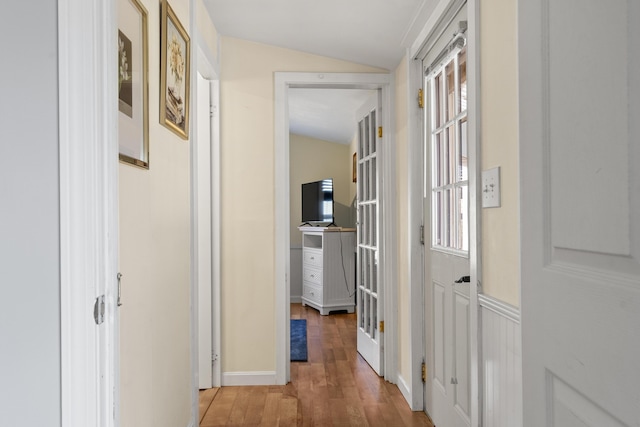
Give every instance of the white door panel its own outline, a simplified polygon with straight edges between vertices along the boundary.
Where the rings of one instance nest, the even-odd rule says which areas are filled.
[[[640,7],[636,1],[547,1],[519,0],[521,195],[523,383],[525,426],[639,426],[640,378],[640,259],[640,177],[636,165],[639,160],[640,74],[640,34],[637,29]]]
[[[210,81],[206,80],[198,72],[197,87],[197,112],[198,116],[197,125],[197,170],[198,174],[197,189],[197,199],[195,203],[197,207],[197,226],[198,234],[197,238],[198,250],[197,272],[198,294],[198,357],[199,389],[211,388],[213,376],[212,361],[212,245],[211,178],[211,123],[210,112],[211,108],[210,89]]]
[[[382,289],[379,278],[379,260],[380,222],[381,180],[379,172],[380,158],[378,127],[381,126],[380,107],[380,93],[375,93],[370,100],[361,107],[357,114],[358,128],[358,150],[357,155],[358,165],[357,182],[358,218],[357,233],[358,237],[357,276],[357,347],[358,351],[378,375],[383,375],[382,344],[383,336],[379,326],[383,316]]]
[[[425,110],[426,131],[424,149],[427,154],[425,161],[425,229],[432,231],[425,239],[430,248],[425,263],[427,282],[425,297],[427,340],[427,368],[434,371],[427,379],[425,391],[425,407],[436,425],[457,427],[469,426],[471,409],[470,342],[471,329],[469,283],[455,283],[458,279],[470,275],[469,252],[469,211],[468,194],[470,157],[467,142],[467,96],[466,45],[464,37],[450,39],[459,29],[459,22],[466,19],[466,6],[462,6],[439,41],[435,44],[438,48],[427,55],[423,62],[425,69],[424,91],[426,95]]]

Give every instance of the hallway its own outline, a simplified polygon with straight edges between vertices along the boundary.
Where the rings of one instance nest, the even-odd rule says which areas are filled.
[[[200,427],[231,425],[292,426],[346,426],[350,425],[369,426],[433,426],[424,412],[412,412],[397,387],[381,379],[356,352],[356,314],[336,314],[321,316],[315,309],[291,303],[291,319],[307,319],[308,345],[308,362],[291,362],[291,382],[285,386],[223,387],[216,392],[200,391]]]

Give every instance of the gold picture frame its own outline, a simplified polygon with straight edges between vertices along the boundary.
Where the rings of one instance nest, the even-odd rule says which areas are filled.
[[[148,79],[148,14],[146,8],[137,0],[118,0],[118,127],[119,161],[146,169],[149,169],[149,124]]]
[[[161,56],[160,123],[184,139],[188,139],[189,133],[190,74],[190,39],[177,17],[175,13],[166,0],[163,0],[161,8]]]

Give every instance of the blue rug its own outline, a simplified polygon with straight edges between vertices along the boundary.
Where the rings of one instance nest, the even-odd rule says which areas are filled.
[[[290,361],[307,361],[308,356],[307,353],[307,324],[306,319],[290,319]]]

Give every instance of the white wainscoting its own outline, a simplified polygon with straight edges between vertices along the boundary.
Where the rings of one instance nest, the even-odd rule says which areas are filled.
[[[291,277],[290,286],[290,303],[301,303],[302,291],[302,246],[292,246],[290,249],[290,273]]]
[[[482,415],[484,427],[519,427],[523,426],[522,395],[522,362],[520,312],[517,308],[485,295],[479,295],[482,338],[481,361],[481,374],[483,378],[483,404]]]

